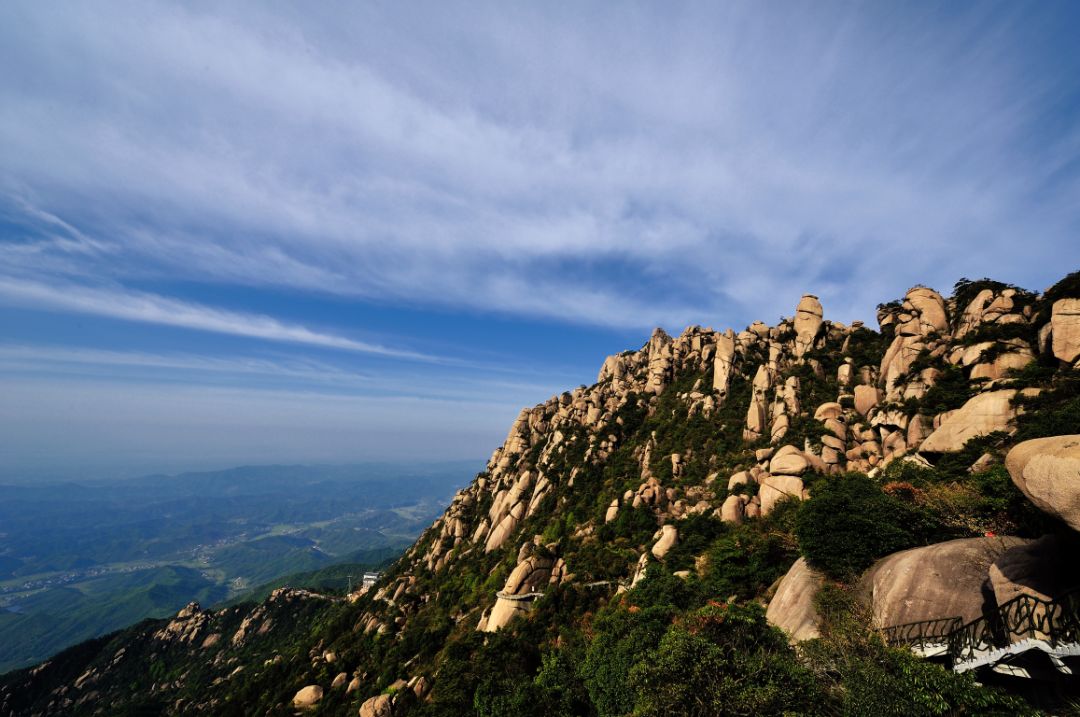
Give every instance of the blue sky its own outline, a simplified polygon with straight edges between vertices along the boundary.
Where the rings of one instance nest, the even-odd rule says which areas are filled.
[[[693,323],[723,328],[789,315],[803,291],[820,295],[828,318],[872,320],[873,307],[920,281],[946,291],[957,278],[990,276],[1040,290],[1080,264],[1080,55],[1075,48],[1080,9],[1075,3],[304,3],[9,2],[0,13],[0,476],[125,474],[249,463],[483,458],[498,444],[519,408],[594,378],[604,355],[643,344],[655,324],[676,332]]]

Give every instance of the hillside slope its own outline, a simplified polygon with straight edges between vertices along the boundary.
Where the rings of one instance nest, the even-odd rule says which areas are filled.
[[[883,644],[875,629],[892,625],[881,595],[901,593],[874,562],[898,551],[963,539],[1001,539],[1001,552],[1047,535],[1067,554],[1075,534],[1069,502],[1025,496],[1002,462],[1009,449],[1028,439],[1080,432],[1080,272],[1040,295],[993,281],[961,282],[948,300],[924,286],[878,308],[879,331],[827,321],[816,297],[804,296],[791,319],[736,332],[691,327],[674,339],[658,329],[642,348],[606,358],[596,381],[522,411],[488,465],[373,588],[344,599],[282,588],[264,602],[211,613],[191,607],[171,621],[152,621],[66,651],[43,665],[0,678],[0,714],[294,714],[513,714],[1019,714],[1064,698],[1068,685],[1050,693],[1013,683],[992,687],[993,675],[958,675]],[[958,581],[941,596],[924,596],[915,591],[929,618],[968,588]],[[994,557],[976,577],[980,599]],[[772,623],[807,641],[795,648]],[[1065,588],[1074,576],[1054,573]]]

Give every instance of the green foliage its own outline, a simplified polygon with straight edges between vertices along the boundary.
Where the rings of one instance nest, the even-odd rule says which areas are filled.
[[[1025,411],[1019,415],[1015,421],[1017,429],[1014,440],[1018,442],[1035,438],[1080,432],[1080,371],[1065,367],[1052,376],[1047,389],[1034,396],[1019,396],[1013,401]]]
[[[925,415],[933,415],[962,407],[975,393],[971,387],[964,370],[957,366],[948,365],[944,368],[936,381],[919,403],[919,411]]]
[[[880,365],[882,357],[888,345],[888,337],[864,327],[860,327],[851,332],[848,338],[848,346],[846,355],[851,358],[856,369],[865,366],[876,366]]]
[[[591,700],[602,717],[628,714],[633,709],[637,696],[628,679],[630,672],[646,652],[658,645],[677,611],[672,605],[664,606],[628,609],[620,605],[599,615],[593,625],[594,634],[581,667],[581,675]]]
[[[745,605],[710,605],[682,617],[668,629],[655,649],[643,655],[630,672],[630,685],[636,693],[634,714],[644,717],[680,714],[691,715],[754,715],[787,713],[813,714],[822,712],[821,693],[812,673],[799,664],[784,635],[766,623],[763,610],[758,604]]]
[[[830,712],[855,717],[863,715],[881,715],[891,717],[934,717],[965,714],[995,716],[1034,714],[1034,710],[1022,700],[994,689],[978,685],[970,674],[957,674],[914,656],[910,651],[887,647],[868,627],[868,617],[849,589],[827,583],[819,592],[815,602],[821,619],[822,638],[803,644],[802,652],[811,669],[820,676],[835,703]]]
[[[1064,298],[1080,298],[1080,270],[1066,276],[1047,290],[1042,297],[1041,308],[1036,321],[1037,326],[1043,324],[1050,319],[1053,303]]]
[[[810,563],[828,575],[838,579],[851,579],[880,557],[906,548],[925,543],[940,533],[941,527],[930,512],[885,494],[872,480],[860,474],[848,474],[822,484],[812,499],[802,507],[796,520],[796,532],[801,550]]]
[[[700,589],[710,598],[723,600],[733,596],[738,599],[749,599],[759,594],[785,573],[796,555],[793,545],[782,533],[774,531],[760,531],[750,524],[733,528],[714,542],[706,553],[707,559],[705,572],[700,581]]]

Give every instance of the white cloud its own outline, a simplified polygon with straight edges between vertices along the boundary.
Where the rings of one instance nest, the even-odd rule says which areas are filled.
[[[148,293],[73,285],[51,285],[0,276],[0,295],[10,302],[32,308],[56,309],[141,322],[157,324],[273,341],[294,343],[390,357],[427,361],[441,360],[434,356],[358,341],[342,336],[314,331],[303,326],[285,323],[265,315],[226,311]]]
[[[1076,203],[1075,138],[1048,131],[1044,118],[1072,82],[1070,68],[1042,61],[1031,39],[1048,32],[1036,11],[999,16],[975,6],[927,23],[912,12],[842,5],[743,5],[670,8],[480,9],[353,7],[293,14],[285,8],[116,4],[96,7],[26,5],[8,8],[3,56],[15,70],[0,80],[0,172],[46,210],[108,246],[108,259],[84,263],[87,276],[119,280],[162,276],[292,287],[332,294],[626,326],[736,323],[790,312],[801,291],[815,290],[839,319],[866,318],[872,306],[920,280],[946,288],[960,275],[990,273],[1018,283],[1047,283],[1063,250],[1075,257]]]

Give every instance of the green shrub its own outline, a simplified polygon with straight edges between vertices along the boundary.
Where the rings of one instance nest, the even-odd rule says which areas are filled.
[[[852,579],[879,557],[926,542],[941,533],[940,523],[926,510],[886,495],[873,481],[861,474],[849,474],[821,484],[811,500],[804,504],[796,518],[796,531],[801,551],[811,564],[833,578],[844,580]]]
[[[821,693],[812,673],[801,666],[783,634],[766,623],[763,610],[758,604],[743,605],[710,605],[680,618],[665,634],[656,649],[642,656],[630,673],[630,682],[636,693],[634,715],[646,716],[679,715],[751,715],[791,713],[806,714],[822,713],[824,706]]]

